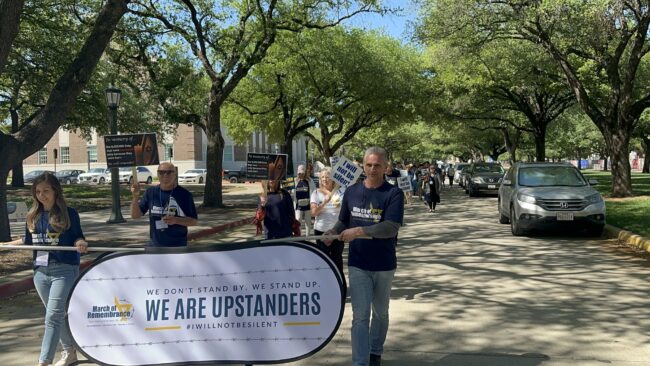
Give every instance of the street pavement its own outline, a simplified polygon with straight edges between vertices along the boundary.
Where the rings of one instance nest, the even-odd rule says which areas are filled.
[[[650,306],[650,298],[647,283],[650,265],[646,259],[618,246],[615,240],[586,238],[565,233],[520,238],[511,236],[508,226],[497,224],[496,197],[467,198],[458,188],[446,189],[442,196],[442,203],[432,215],[420,201],[406,207],[405,226],[400,231],[398,249],[398,266],[391,296],[391,323],[381,365],[404,366],[426,365],[441,366],[593,366],[599,365],[630,366],[650,365],[650,318],[647,311]],[[42,307],[34,291],[0,302],[0,366],[33,365],[37,358],[42,334]],[[341,327],[331,342],[315,355],[287,365],[349,365],[351,310],[348,298]],[[253,225],[247,225],[196,240],[196,244],[250,240],[254,234]]]

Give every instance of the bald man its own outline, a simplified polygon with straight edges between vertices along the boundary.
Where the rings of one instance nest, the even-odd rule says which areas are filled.
[[[170,247],[187,246],[187,239],[188,227],[196,225],[198,221],[198,217],[192,194],[186,189],[177,185],[176,172],[175,166],[169,162],[163,162],[158,166],[157,173],[160,184],[149,188],[145,191],[144,196],[140,200],[140,185],[135,178],[131,187],[132,197],[130,209],[132,219],[141,218],[145,213],[149,212],[150,236],[150,246]]]

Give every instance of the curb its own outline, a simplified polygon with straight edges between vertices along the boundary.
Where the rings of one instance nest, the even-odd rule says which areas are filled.
[[[608,224],[605,224],[605,235],[610,238],[617,239],[620,244],[624,244],[635,249],[647,252],[650,252],[650,239],[641,236],[633,233]]]
[[[28,291],[34,288],[33,279],[31,275],[29,277],[12,282],[0,285],[0,300],[15,296],[19,293]],[[190,241],[218,233],[225,230],[249,224],[253,218],[247,218],[216,226],[188,234],[188,241]],[[80,272],[92,264],[93,260],[87,260],[80,263]]]

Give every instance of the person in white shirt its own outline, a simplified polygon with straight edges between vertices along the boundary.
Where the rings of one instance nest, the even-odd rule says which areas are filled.
[[[338,220],[339,213],[344,192],[344,188],[335,189],[334,181],[331,178],[331,169],[326,167],[320,171],[319,184],[319,188],[312,192],[310,202],[311,215],[315,217],[314,232],[317,235],[321,235],[333,228]],[[317,240],[317,246],[330,257],[340,272],[343,279],[343,256],[344,242],[339,240],[333,240],[330,245],[326,245],[323,241]]]

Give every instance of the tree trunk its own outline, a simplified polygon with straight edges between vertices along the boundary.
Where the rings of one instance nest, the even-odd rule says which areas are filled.
[[[205,207],[223,207],[222,181],[223,159],[223,151],[225,143],[221,132],[220,119],[220,104],[218,101],[218,89],[213,86],[210,95],[210,101],[206,128],[207,142],[207,148],[206,165],[207,171],[203,205]]]
[[[633,195],[631,180],[631,169],[629,161],[629,133],[624,130],[613,130],[604,132],[605,140],[611,153],[612,190],[612,197],[628,197]]]
[[[22,159],[18,159],[20,160],[15,164],[13,166],[11,170],[12,172],[12,181],[11,186],[15,188],[19,188],[24,187],[24,183],[23,164]],[[18,132],[19,128],[19,118],[18,114],[16,110],[12,108],[10,111],[11,116],[12,124],[11,132],[14,133]]]
[[[607,171],[609,168],[608,169],[608,164],[609,160],[607,156],[603,158],[603,171]]]
[[[8,172],[0,170],[0,242],[5,242],[11,240],[11,235],[10,225],[8,220],[7,199],[6,191],[7,187],[6,183],[8,176]]]
[[[649,159],[650,153],[650,138],[643,138],[644,148],[644,165],[643,163],[642,173],[650,173],[650,157]]]
[[[535,129],[534,137],[535,143],[535,154],[536,154],[535,158],[537,162],[545,162],[545,148],[546,128],[541,125],[546,126],[540,121]]]
[[[293,165],[294,167],[293,156],[293,137],[291,136],[286,136],[285,141],[283,145],[281,145],[281,152],[287,154],[287,176],[294,176],[294,172]]]
[[[24,4],[24,0],[0,0],[0,72],[2,71],[12,47],[13,42],[19,31],[20,17],[23,11]]]

